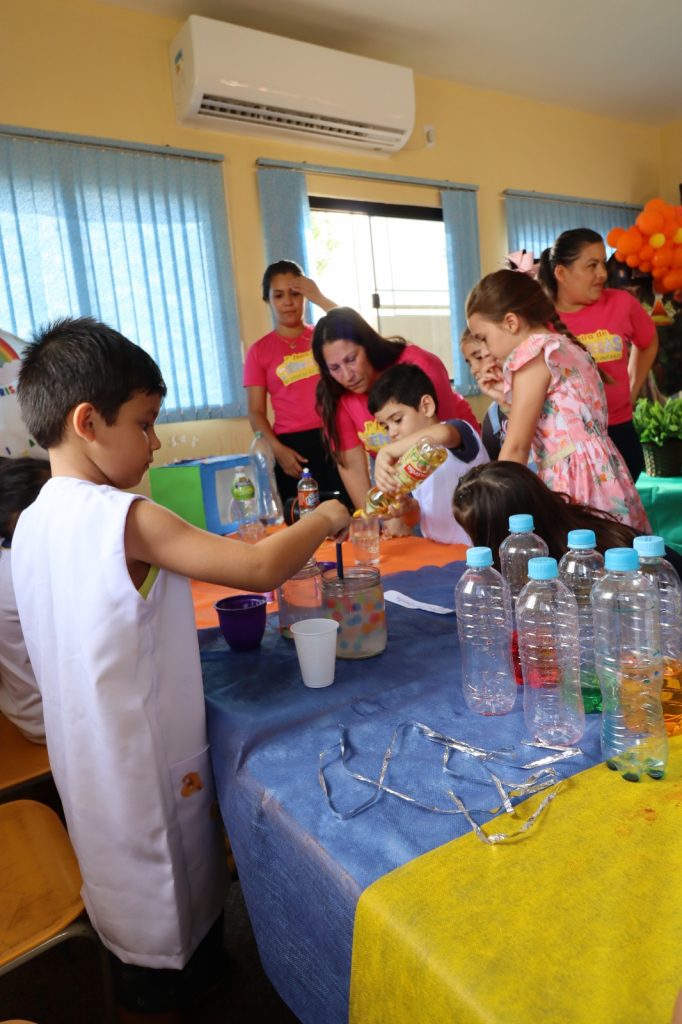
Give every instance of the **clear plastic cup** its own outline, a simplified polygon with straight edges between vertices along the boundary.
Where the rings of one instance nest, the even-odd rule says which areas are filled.
[[[294,641],[304,684],[308,687],[319,688],[331,685],[334,680],[335,670],[337,633],[339,626],[337,621],[325,618],[307,619],[291,624],[290,628]]]
[[[378,566],[380,559],[380,519],[376,517],[368,517],[363,516],[351,519],[349,538],[352,546],[355,565],[363,565]]]

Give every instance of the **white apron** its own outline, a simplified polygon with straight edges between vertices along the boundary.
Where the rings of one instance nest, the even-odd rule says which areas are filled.
[[[82,894],[90,918],[106,946],[125,962],[156,968],[182,968],[219,914],[222,906],[224,853],[214,808],[214,786],[208,754],[200,664],[189,582],[176,574],[160,571],[145,601],[136,590],[128,574],[124,551],[124,526],[131,503],[140,496],[70,478],[56,476],[45,485],[35,503],[21,515],[13,540],[13,572],[17,604],[28,650],[42,696],[50,762],[83,878]]]

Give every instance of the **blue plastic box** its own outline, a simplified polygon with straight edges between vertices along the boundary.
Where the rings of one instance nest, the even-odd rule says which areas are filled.
[[[255,481],[255,468],[250,454],[209,457],[202,459],[184,461],[157,467],[151,467],[149,471],[151,495],[154,500],[175,512],[190,523],[217,534],[229,534],[239,529],[239,524],[231,520],[230,513],[232,483],[236,474],[243,472]]]

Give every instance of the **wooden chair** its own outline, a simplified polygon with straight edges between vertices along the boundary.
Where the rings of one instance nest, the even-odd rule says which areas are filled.
[[[44,745],[34,743],[25,738],[19,730],[10,720],[0,713],[0,793],[3,798],[18,796],[23,788],[33,783],[48,780],[51,775],[47,749]]]
[[[96,943],[102,969],[104,992],[103,1021],[114,1019],[106,950],[84,915],[84,907],[80,894],[81,878],[77,862],[66,831],[55,812],[41,803],[25,800],[18,800],[0,805],[0,977],[64,941],[74,938],[88,938]]]

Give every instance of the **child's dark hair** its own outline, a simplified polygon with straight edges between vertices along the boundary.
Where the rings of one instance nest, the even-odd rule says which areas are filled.
[[[555,241],[553,245],[542,252],[539,263],[537,278],[548,296],[554,303],[558,295],[558,283],[555,276],[555,270],[557,266],[569,266],[578,259],[582,251],[586,246],[600,243],[603,244],[603,237],[597,232],[588,228],[577,228],[562,232]]]
[[[565,336],[585,351],[593,362],[592,355],[583,343],[573,335],[561,319],[552,301],[537,281],[525,273],[503,269],[485,276],[471,291],[467,299],[466,308],[467,320],[475,313],[494,323],[501,323],[508,313],[513,313],[523,319],[530,328],[550,327],[554,331]],[[602,379],[611,382],[612,378],[596,367]]]
[[[398,364],[389,368],[376,379],[368,395],[368,407],[373,416],[391,400],[408,406],[417,410],[423,396],[428,395],[434,400],[436,413],[438,406],[437,396],[434,384],[427,374],[419,367],[413,364]]]
[[[273,277],[283,274],[290,274],[297,277],[304,276],[302,268],[296,262],[289,260],[281,260],[269,265],[265,271],[262,282],[262,297],[265,302],[269,302],[269,295]]]
[[[62,440],[68,412],[83,402],[91,403],[110,426],[115,422],[120,407],[138,391],[164,397],[167,389],[157,364],[144,350],[111,328],[91,318],[85,317],[76,319],[66,318],[55,322],[39,333],[24,351],[17,392],[24,420],[29,431],[40,445],[46,448],[54,447]]]
[[[575,529],[593,529],[596,536],[596,546],[602,553],[610,547],[631,546],[637,531],[627,526],[603,511],[573,502],[568,494],[551,491],[541,479],[525,465],[507,461],[497,461],[474,467],[461,477],[453,497],[453,512],[456,520],[469,535],[474,546],[487,546],[491,548],[496,566],[499,570],[499,546],[508,534],[508,516],[524,513],[533,515],[536,533],[547,542],[550,556],[559,560],[566,551],[568,531]]]
[[[0,464],[0,537],[9,540],[12,536],[17,516],[35,500],[42,487],[50,477],[50,463],[43,459],[19,458],[15,459],[1,459]]]

